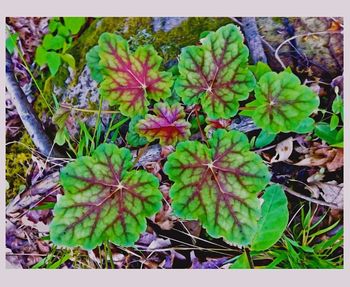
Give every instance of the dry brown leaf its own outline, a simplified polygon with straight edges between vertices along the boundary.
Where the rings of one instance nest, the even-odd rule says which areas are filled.
[[[277,144],[276,149],[276,155],[271,159],[271,163],[277,162],[284,161],[288,160],[293,150],[293,139],[294,138],[290,137],[285,140]]]
[[[319,143],[314,143],[314,146],[309,149],[309,153],[305,155],[305,158],[298,162],[293,164],[299,166],[310,166],[310,167],[314,166],[325,167],[331,172],[332,172],[342,167],[344,163],[343,160],[343,149],[338,148],[334,148],[327,146],[322,145]]]
[[[336,181],[332,180],[334,181],[324,182],[326,183],[320,182],[315,182],[314,184],[320,189],[320,193],[322,197],[326,202],[331,203],[336,205],[340,208],[343,208],[343,184],[338,184]]]

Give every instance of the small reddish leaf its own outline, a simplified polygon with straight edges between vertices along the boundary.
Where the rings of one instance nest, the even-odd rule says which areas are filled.
[[[152,141],[159,138],[161,145],[171,145],[177,142],[188,138],[190,134],[190,124],[184,119],[186,114],[185,113],[182,106],[178,103],[171,106],[171,107],[166,103],[159,103],[155,105],[153,111],[155,115],[146,115],[145,119],[139,121],[136,127],[137,130],[140,135],[146,137],[148,141]]]
[[[101,95],[108,99],[111,105],[120,105],[120,109],[121,113],[127,116],[134,116],[140,114],[142,115],[147,113],[149,103],[148,99],[152,99],[156,101],[169,97],[171,94],[170,88],[173,82],[171,73],[159,71],[162,59],[151,45],[141,46],[133,53],[129,50],[128,42],[119,35],[108,33],[103,33],[99,40],[99,53],[100,60],[99,64],[101,65],[104,78],[101,84],[100,91]]]

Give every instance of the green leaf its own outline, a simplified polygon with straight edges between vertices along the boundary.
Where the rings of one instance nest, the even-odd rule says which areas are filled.
[[[74,57],[70,54],[61,54],[61,56],[62,60],[68,64],[72,69],[75,69],[75,61]]]
[[[58,35],[59,35],[67,39],[68,37],[68,40],[71,34],[70,30],[65,26],[61,23],[58,23],[57,30]]]
[[[92,47],[86,55],[86,57],[87,65],[90,70],[92,79],[93,79],[98,83],[100,83],[103,79],[102,68],[99,64],[100,59],[99,54],[99,47],[97,46]]]
[[[199,220],[210,236],[217,238],[222,237],[230,243],[238,245],[248,245],[256,231],[260,214],[260,205],[257,195],[266,185],[269,181],[270,175],[267,168],[260,157],[249,150],[248,138],[242,133],[238,131],[227,131],[220,129],[213,132],[212,138],[208,140],[209,147],[198,142],[192,141],[186,141],[178,144],[175,151],[170,155],[164,167],[164,171],[174,183],[170,190],[170,195],[174,212],[181,218],[191,220]]]
[[[54,143],[55,143],[60,146],[63,146],[64,145],[66,140],[65,139],[65,128],[66,130],[65,126],[64,128],[57,129],[59,130],[57,131],[54,139]]]
[[[47,52],[42,46],[38,46],[35,53],[35,62],[40,66],[42,66],[46,64],[47,62]]]
[[[233,264],[231,264],[229,268],[232,269],[251,269],[250,266],[248,257],[246,253],[247,252],[245,252],[240,255],[239,256]]]
[[[149,103],[148,98],[157,101],[170,97],[171,93],[170,89],[173,82],[171,73],[159,71],[162,59],[151,45],[139,46],[134,53],[130,53],[128,42],[119,35],[108,33],[104,33],[100,36],[99,43],[99,56],[101,60],[99,63],[102,68],[104,78],[100,86],[100,94],[109,101],[111,105],[119,105],[120,110],[123,115],[131,117],[139,114],[143,115],[147,113]]]
[[[78,33],[79,32],[81,28],[85,23],[86,22],[85,17],[63,17],[64,23],[66,27],[70,30],[73,35]]]
[[[46,56],[47,62],[51,75],[54,76],[57,72],[61,64],[61,59],[60,54],[59,54],[55,52],[47,52]]]
[[[253,73],[257,81],[261,80],[260,79],[265,73],[270,72],[272,71],[270,67],[265,63],[261,62],[258,62],[258,63],[254,65],[250,65],[249,68]]]
[[[140,120],[136,125],[136,130],[138,134],[145,137],[150,142],[154,141],[155,139],[159,139],[161,145],[173,145],[180,141],[187,139],[190,135],[190,123],[187,122],[185,118],[186,115],[183,108],[179,102],[170,106],[166,103],[158,103],[154,105],[153,111],[154,115],[147,114],[145,118]]]
[[[343,104],[344,106],[342,98],[338,95],[337,95],[332,104],[332,109],[333,113],[338,114],[343,112]]]
[[[7,51],[11,54],[13,54],[14,51],[16,47],[16,43],[18,38],[18,34],[16,33],[12,33],[14,34],[10,34],[8,38],[6,40],[6,47]]]
[[[250,91],[252,91],[255,85],[255,79],[252,73],[248,68],[248,61],[249,51],[243,42],[243,36],[239,29],[233,23],[220,28],[215,32],[210,32],[205,38],[201,40],[202,45],[198,46],[189,46],[182,49],[179,61],[179,67],[180,77],[176,80],[175,89],[186,105],[201,104],[208,117],[215,119],[222,118],[228,119],[237,113],[240,101],[247,99]]]
[[[54,33],[57,29],[58,25],[59,22],[55,20],[50,20],[49,23],[48,28],[50,33]]]
[[[255,89],[255,100],[247,105],[247,107],[255,108],[252,117],[256,125],[265,130],[272,133],[287,132],[293,131],[297,129],[302,121],[306,119],[319,105],[319,98],[309,87],[302,85],[298,77],[291,73],[285,71],[278,74],[274,72],[265,73],[260,79]]]
[[[137,147],[146,145],[148,142],[146,138],[142,136],[139,135],[136,131],[135,125],[139,122],[140,119],[143,119],[143,116],[138,115],[134,117],[133,117],[130,122],[129,125],[129,129],[126,137],[128,144],[129,144],[133,147]]]
[[[309,117],[301,121],[297,128],[294,130],[293,131],[300,134],[304,134],[307,133],[312,132],[315,127],[315,121],[311,118]]]
[[[322,122],[321,122],[317,124],[316,123],[315,132],[316,136],[325,141],[329,144],[334,144],[338,142],[341,137],[341,136],[338,135],[338,132],[337,130],[331,130],[330,125],[326,123]]]
[[[262,198],[264,201],[262,207],[262,216],[259,221],[258,225],[258,229],[251,244],[252,250],[259,251],[265,250],[269,248],[275,244],[279,239],[282,235],[288,223],[289,216],[288,207],[288,201],[283,189],[280,185],[273,185],[266,188],[266,189]]]
[[[102,144],[93,152],[91,157],[84,156],[67,165],[60,173],[60,182],[64,189],[64,194],[55,205],[53,221],[50,225],[50,236],[54,244],[70,247],[80,246],[85,249],[93,249],[108,240],[119,246],[132,246],[146,228],[146,218],[155,214],[161,207],[162,194],[159,190],[159,181],[154,175],[142,170],[135,170],[129,171],[132,166],[132,154],[127,148],[119,148],[112,144]]]
[[[331,132],[332,130],[336,129],[339,123],[339,119],[338,115],[334,114],[332,114],[330,122],[330,128]]]
[[[273,142],[276,137],[276,134],[267,132],[263,130],[262,129],[258,136],[255,142],[255,147],[257,148],[261,148],[265,146],[266,146],[272,142]]]
[[[51,34],[46,34],[43,40],[43,47],[47,50],[59,50],[63,48],[65,41],[65,40],[62,36],[58,35],[54,36]]]

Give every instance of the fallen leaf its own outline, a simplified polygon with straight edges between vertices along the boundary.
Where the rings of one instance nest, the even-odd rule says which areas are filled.
[[[336,205],[340,208],[343,208],[343,184],[338,184],[335,180],[324,183],[322,182],[316,182],[315,184],[321,189],[321,193],[320,193],[322,197],[326,202],[331,203]]]
[[[309,149],[309,153],[305,155],[305,158],[298,162],[293,164],[299,166],[307,166],[311,167],[314,166],[325,167],[331,172],[332,172],[340,168],[344,165],[343,153],[343,149],[339,148],[334,148],[324,145],[319,144],[321,143],[314,143],[314,145]]]
[[[290,137],[276,145],[276,155],[271,159],[271,163],[277,162],[284,161],[288,160],[293,150],[293,139],[294,138]]]

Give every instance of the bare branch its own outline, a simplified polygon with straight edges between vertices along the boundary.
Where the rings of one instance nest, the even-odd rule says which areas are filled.
[[[60,153],[53,147],[53,143],[47,135],[44,130],[31,105],[28,103],[27,98],[20,86],[14,75],[13,62],[12,64],[11,55],[6,51],[6,86],[12,97],[18,113],[23,123],[33,142],[40,152],[46,156],[50,155],[56,157],[61,157]]]

